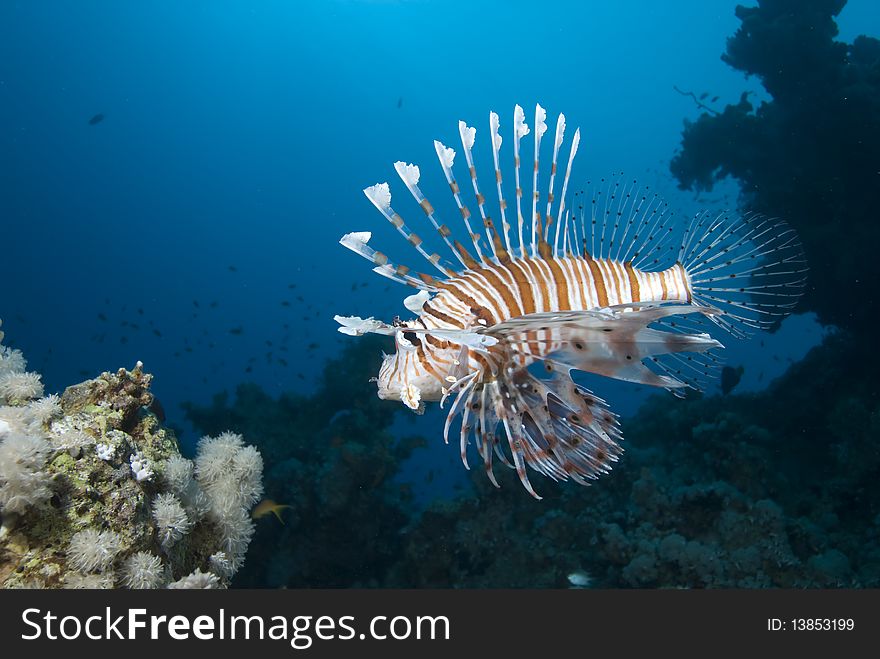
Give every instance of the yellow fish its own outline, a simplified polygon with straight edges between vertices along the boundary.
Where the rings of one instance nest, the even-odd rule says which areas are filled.
[[[281,523],[284,524],[280,511],[287,508],[291,508],[291,505],[280,504],[271,499],[264,499],[252,510],[252,519],[258,519],[270,514],[274,514]]]

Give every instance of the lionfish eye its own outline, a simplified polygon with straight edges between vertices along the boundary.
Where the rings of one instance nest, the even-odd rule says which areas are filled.
[[[411,343],[416,343],[418,339],[416,333],[411,331],[406,331],[402,333],[405,339]]]

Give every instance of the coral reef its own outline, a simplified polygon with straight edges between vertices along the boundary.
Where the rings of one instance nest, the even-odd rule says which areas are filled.
[[[387,429],[396,408],[376,398],[369,376],[379,357],[357,344],[348,344],[339,360],[328,363],[323,385],[312,398],[284,396],[275,401],[251,385],[240,387],[234,403],[221,394],[210,408],[189,407],[190,416],[208,433],[225,424],[268,440],[261,449],[274,460],[265,482],[270,496],[293,505],[285,526],[270,516],[260,524],[239,584],[257,586],[322,587],[363,586],[404,587],[570,587],[573,574],[591,587],[823,587],[880,585],[880,493],[874,485],[880,475],[880,449],[874,441],[880,429],[880,410],[872,374],[878,358],[864,359],[845,333],[834,334],[763,392],[678,400],[659,393],[635,416],[624,420],[626,451],[616,468],[589,488],[542,482],[540,502],[523,495],[512,471],[499,467],[500,491],[492,487],[480,473],[473,474],[473,491],[452,500],[436,500],[422,512],[413,509],[403,488],[392,481],[415,442],[405,440],[396,447]],[[859,369],[842,369],[840,364],[860,364]]]
[[[833,19],[845,6],[845,0],[760,0],[757,7],[736,7],[742,26],[728,41],[724,61],[748,75],[757,75],[773,99],[755,108],[746,95],[718,115],[702,114],[695,122],[685,121],[681,152],[671,161],[671,170],[683,189],[709,190],[720,177],[731,176],[741,182],[744,205],[763,213],[784,218],[799,231],[813,274],[801,309],[816,311],[821,321],[864,335],[873,331],[877,315],[871,283],[880,280],[880,266],[872,251],[880,238],[880,225],[874,220],[880,197],[876,164],[880,158],[880,40],[860,35],[851,45],[834,40],[838,29]]]
[[[506,472],[499,491],[475,479],[478,496],[434,504],[409,530],[400,560],[391,567],[383,584],[391,586],[478,587],[564,587],[571,572],[585,571],[597,587],[823,587],[880,585],[880,494],[875,485],[880,474],[880,448],[876,443],[880,422],[880,408],[868,366],[860,379],[834,365],[854,362],[857,355],[845,337],[832,337],[761,394],[721,396],[684,401],[656,395],[635,417],[625,421],[627,450],[615,471],[591,488],[544,487],[545,502],[530,502],[517,495],[514,478]]]
[[[225,587],[242,564],[254,528],[248,511],[262,493],[262,457],[233,432],[202,440],[195,464],[180,455],[175,437],[149,410],[153,397],[149,391],[152,376],[144,372],[140,363],[130,371],[121,369],[68,388],[62,395],[32,400],[43,393],[38,376],[25,372],[26,362],[20,352],[0,346],[0,376],[4,382],[0,407],[0,587],[83,588]]]
[[[291,506],[284,514],[284,526],[271,515],[260,521],[247,564],[235,582],[245,586],[332,587],[378,584],[383,571],[400,551],[402,540],[401,530],[409,523],[409,497],[406,486],[395,480],[402,463],[423,440],[408,438],[398,441],[387,431],[400,406],[377,398],[374,384],[370,382],[381,360],[382,339],[371,338],[346,345],[340,358],[326,363],[320,387],[309,397],[287,394],[274,401],[255,385],[241,384],[232,402],[225,393],[217,395],[209,407],[186,405],[187,415],[201,431],[213,434],[226,427],[250,437],[259,437],[259,449],[270,465],[264,479],[267,495]]]

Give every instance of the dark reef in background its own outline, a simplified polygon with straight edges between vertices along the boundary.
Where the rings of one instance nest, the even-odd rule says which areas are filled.
[[[725,60],[741,71],[760,76],[773,99],[755,110],[746,97],[717,116],[704,115],[685,127],[681,152],[671,165],[683,188],[707,189],[726,174],[741,181],[744,199],[756,210],[788,219],[803,237],[811,267],[809,292],[802,309],[816,311],[823,322],[841,327],[763,392],[681,400],[660,393],[623,425],[626,452],[612,473],[588,488],[541,479],[534,483],[545,499],[536,502],[523,491],[511,471],[498,467],[502,490],[494,490],[481,473],[474,473],[475,493],[435,503],[414,517],[406,491],[391,481],[415,442],[395,442],[386,429],[401,406],[379,400],[369,379],[378,371],[378,345],[362,339],[347,346],[340,359],[327,364],[323,385],[312,398],[285,396],[276,401],[252,386],[241,386],[234,404],[222,396],[208,409],[189,408],[190,419],[208,434],[228,427],[257,441],[267,463],[266,495],[293,506],[295,513],[283,527],[270,517],[260,526],[237,586],[564,587],[572,571],[602,587],[880,587],[880,401],[876,379],[880,360],[868,341],[877,317],[872,288],[880,278],[877,211],[880,205],[880,41],[860,36],[851,46],[833,41],[842,0],[763,0],[756,9],[737,8],[743,26],[729,42]],[[429,441],[440,441],[441,428]]]
[[[627,451],[612,473],[587,490],[570,483],[559,487],[545,480],[534,483],[546,500],[531,501],[506,469],[497,492],[477,473],[478,495],[434,505],[408,535],[402,558],[388,573],[388,586],[566,587],[568,573],[585,570],[597,587],[820,587],[880,585],[880,492],[876,486],[880,472],[880,407],[870,401],[875,386],[872,377],[855,378],[835,366],[856,359],[858,352],[845,341],[833,337],[761,394],[680,401],[658,394],[624,425]]]
[[[730,175],[741,183],[744,202],[754,210],[788,220],[803,240],[812,274],[801,309],[815,311],[821,321],[864,335],[874,331],[877,317],[873,290],[880,277],[880,261],[876,257],[876,245],[880,243],[880,224],[877,220],[880,193],[880,40],[860,35],[851,45],[833,40],[838,32],[834,18],[845,5],[845,0],[762,0],[756,8],[737,7],[736,14],[743,24],[728,42],[724,61],[748,75],[757,75],[772,99],[755,109],[745,94],[737,105],[728,105],[719,116],[704,114],[694,122],[686,122],[680,153],[672,160],[671,169],[683,189],[710,189],[715,181]]]
[[[376,366],[376,344],[366,339],[350,343],[340,359],[328,363],[323,387],[311,398],[284,396],[274,401],[253,385],[241,386],[233,405],[220,395],[208,409],[189,407],[190,418],[207,433],[228,426],[253,438],[266,458],[266,495],[292,506],[283,527],[272,515],[260,520],[246,563],[233,585],[256,587],[565,587],[570,572],[585,571],[599,587],[797,587],[880,586],[880,436],[880,413],[873,374],[880,365],[876,356],[865,362],[861,351],[843,334],[832,336],[761,394],[730,395],[682,401],[660,393],[624,424],[626,453],[613,472],[588,488],[542,479],[534,483],[545,500],[535,501],[522,490],[514,473],[501,466],[496,471],[503,488],[495,490],[479,469],[473,475],[476,492],[448,501],[437,501],[414,517],[407,489],[391,480],[419,440],[394,441],[386,429],[400,406],[378,399],[369,377]],[[860,364],[852,371],[839,365]]]

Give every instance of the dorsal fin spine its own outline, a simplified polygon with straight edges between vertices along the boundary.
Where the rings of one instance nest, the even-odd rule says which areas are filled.
[[[575,157],[579,146],[580,138],[580,131],[578,127],[574,133],[567,163],[565,176],[564,176],[557,219],[557,241],[558,239],[558,229],[560,220],[565,209],[565,200],[573,163]],[[554,242],[554,253],[557,245]]]
[[[499,157],[502,138],[499,132],[499,119],[498,114],[493,111],[490,114],[490,137],[492,145],[496,184],[502,225],[501,229],[503,233],[506,252],[515,258],[515,254],[511,248],[509,234],[509,225],[506,219],[506,201],[504,200],[502,188],[502,174],[500,168]]]
[[[478,259],[482,261],[485,259],[479,244],[479,235],[474,232],[469,221],[470,213],[466,206],[462,202],[459,187],[452,170],[455,154],[454,150],[445,146],[440,141],[434,140],[435,150],[454,199],[459,210],[468,233],[476,252]]]
[[[394,164],[395,169],[413,197],[420,206],[428,219],[451,251],[458,259],[462,265],[466,267],[465,259],[455,248],[449,238],[450,233],[448,229],[438,223],[434,216],[434,209],[432,205],[422,192],[418,185],[420,173],[417,166],[399,161]]]
[[[532,257],[538,256],[537,249],[538,238],[537,231],[538,214],[537,207],[539,195],[538,183],[539,165],[539,155],[541,138],[547,129],[546,122],[546,111],[538,104],[536,104],[534,128],[534,162],[533,181],[531,235],[531,253]]]
[[[485,198],[480,192],[472,154],[472,149],[475,139],[476,128],[467,126],[464,121],[459,121],[459,131],[467,163],[472,184],[476,198],[478,207],[486,232],[487,237],[493,253],[493,257],[497,260],[497,255],[494,241],[488,225],[484,206],[485,202]]]
[[[371,236],[370,232],[356,232],[345,234],[339,242],[344,246],[374,264],[374,272],[400,283],[415,287],[424,290],[434,292],[437,290],[414,278],[408,274],[410,269],[406,266],[396,265],[388,260],[387,256],[375,250],[367,244]]]
[[[520,139],[530,132],[524,120],[524,113],[521,106],[516,105],[514,111],[514,139],[513,141],[514,147],[515,181],[516,189],[516,206],[518,226],[518,233],[520,252],[520,258],[526,258],[526,252],[524,244],[523,230],[524,220],[521,209],[522,188],[520,178],[520,168],[521,164],[520,149]]]
[[[554,199],[554,187],[557,169],[558,155],[559,149],[564,139],[565,128],[566,124],[564,114],[560,113],[557,119],[551,165],[551,173],[549,185],[547,204],[545,215],[546,219],[545,234],[545,240],[549,240],[549,232],[552,221],[552,206]],[[554,255],[556,252],[555,245],[557,241],[554,241]],[[558,221],[556,236],[558,237]]]
[[[429,262],[446,277],[454,277],[454,270],[449,269],[446,265],[439,263],[440,255],[429,255],[421,245],[421,239],[407,227],[403,219],[391,206],[391,194],[387,182],[364,189],[364,194],[408,242]]]

